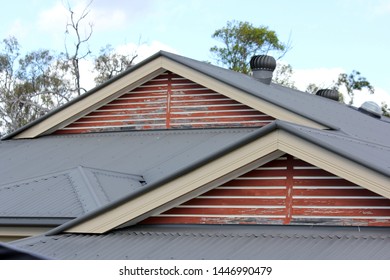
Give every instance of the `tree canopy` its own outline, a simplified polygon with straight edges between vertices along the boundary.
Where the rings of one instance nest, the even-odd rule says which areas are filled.
[[[346,91],[350,98],[349,105],[353,105],[355,91],[360,91],[365,88],[372,94],[375,92],[374,87],[369,83],[365,77],[361,76],[361,72],[354,70],[349,74],[343,73],[339,74],[338,80],[337,80],[335,84],[335,88],[339,89],[343,87],[344,87]]]
[[[249,22],[228,21],[226,26],[217,30],[212,34],[212,38],[216,39],[222,43],[222,47],[218,46],[213,46],[210,50],[221,64],[232,70],[246,74],[250,72],[249,62],[252,55],[265,54],[272,52],[283,54],[288,48],[286,44],[281,43],[275,31],[269,29],[268,27],[264,26],[255,27]]]
[[[92,24],[88,22],[89,32],[83,37],[81,30],[84,26],[84,22],[89,12],[90,2],[78,17],[69,6],[68,10],[70,19],[65,27],[65,33],[66,39],[71,39],[73,43],[65,43],[65,51],[58,53],[49,50],[41,49],[22,54],[20,45],[17,39],[11,36],[0,42],[0,134],[11,132],[45,114],[51,110],[67,102],[86,91],[80,83],[81,77],[80,62],[88,57],[93,56],[87,44],[93,33]],[[100,53],[96,58],[93,72],[97,75],[95,79],[96,85],[102,83],[131,66],[137,55],[135,50],[133,55],[123,55],[116,53],[114,49],[108,46],[102,49]]]
[[[134,62],[134,59],[138,56],[135,52],[133,55],[128,55],[120,54],[116,53],[111,45],[107,45],[105,48],[101,48],[99,56],[95,58],[94,63],[94,67],[97,72],[97,75],[94,80],[97,85],[101,84],[117,75],[132,66]]]
[[[16,38],[10,37],[2,41],[3,48],[0,52],[0,126],[7,132],[12,131],[45,114],[53,108],[70,100],[71,96],[68,90],[69,86],[65,77],[66,73],[59,70],[57,57],[47,50],[43,50],[33,51],[24,55],[20,54],[20,46]]]

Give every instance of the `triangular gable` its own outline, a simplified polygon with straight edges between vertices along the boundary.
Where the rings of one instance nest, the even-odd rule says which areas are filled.
[[[235,178],[271,161],[286,153],[301,159],[328,172],[390,199],[389,176],[367,167],[354,160],[339,154],[337,147],[332,148],[324,143],[312,142],[311,137],[307,137],[298,133],[291,133],[298,128],[277,121],[272,124],[259,129],[228,147],[214,153],[208,157],[185,167],[181,170],[149,185],[141,191],[132,194],[104,208],[59,227],[56,231],[101,233],[123,225],[130,225],[135,224],[151,216],[157,215],[200,195]]]
[[[256,83],[262,91],[268,91],[270,87],[257,81],[252,78],[239,73],[230,73],[231,71],[208,65],[206,63],[196,62],[201,64],[201,69],[196,69],[191,66],[192,60],[188,59],[183,63],[181,57],[163,52],[160,52],[140,63],[105,83],[97,87],[37,120],[2,138],[7,139],[32,138],[44,135],[50,134],[69,125],[129,92],[164,73],[169,71],[213,91],[222,94],[227,98],[237,101],[237,102],[277,119],[321,129],[328,128],[328,126],[304,116],[297,107],[295,111],[283,108],[272,102],[267,101],[245,91],[235,86],[230,85],[210,75],[210,67],[216,74],[219,71],[226,71],[231,75],[241,75],[248,79],[248,82]]]
[[[220,186],[169,210],[140,222],[144,224],[295,224],[373,226],[390,226],[390,200],[306,162],[287,154],[256,168]]]
[[[180,76],[167,71],[134,89],[122,95],[85,116],[61,129],[57,130],[54,134],[67,134],[110,131],[139,130],[205,128],[240,127],[264,126],[274,120],[274,118],[212,90]]]

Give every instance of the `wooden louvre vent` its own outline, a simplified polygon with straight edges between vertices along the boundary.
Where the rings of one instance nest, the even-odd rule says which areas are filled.
[[[168,71],[125,94],[61,129],[57,130],[55,134],[85,133],[92,132],[131,130],[166,129],[238,127],[256,127],[263,126],[271,122],[274,118],[238,102],[234,100],[173,73]]]
[[[289,155],[285,155],[222,185],[198,197],[159,215],[147,219],[142,223],[153,224],[271,224],[312,224],[335,225],[370,226],[390,226],[390,200],[312,165]]]

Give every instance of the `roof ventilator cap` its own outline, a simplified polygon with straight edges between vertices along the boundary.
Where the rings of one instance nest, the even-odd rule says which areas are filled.
[[[258,56],[253,56],[250,61],[250,66],[253,73],[253,77],[265,84],[270,84],[272,79],[273,73],[276,67],[276,61],[272,56],[264,55],[256,55]]]
[[[379,105],[376,103],[372,101],[366,101],[360,106],[358,110],[366,114],[376,118],[380,119],[382,114],[382,111]]]
[[[337,90],[329,89],[321,89],[316,92],[316,95],[329,99],[336,101],[339,101],[339,92]]]

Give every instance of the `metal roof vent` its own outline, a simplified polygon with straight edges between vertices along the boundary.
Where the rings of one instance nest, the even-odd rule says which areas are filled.
[[[382,115],[382,111],[379,105],[376,103],[372,101],[366,101],[360,106],[358,110],[366,114],[379,119]]]
[[[256,55],[258,56],[253,56],[250,61],[250,66],[253,73],[253,77],[264,83],[269,85],[271,82],[274,69],[275,71],[276,65],[276,61],[272,56],[264,55]]]
[[[329,89],[321,89],[316,92],[316,95],[336,101],[339,101],[339,92],[337,90]]]

